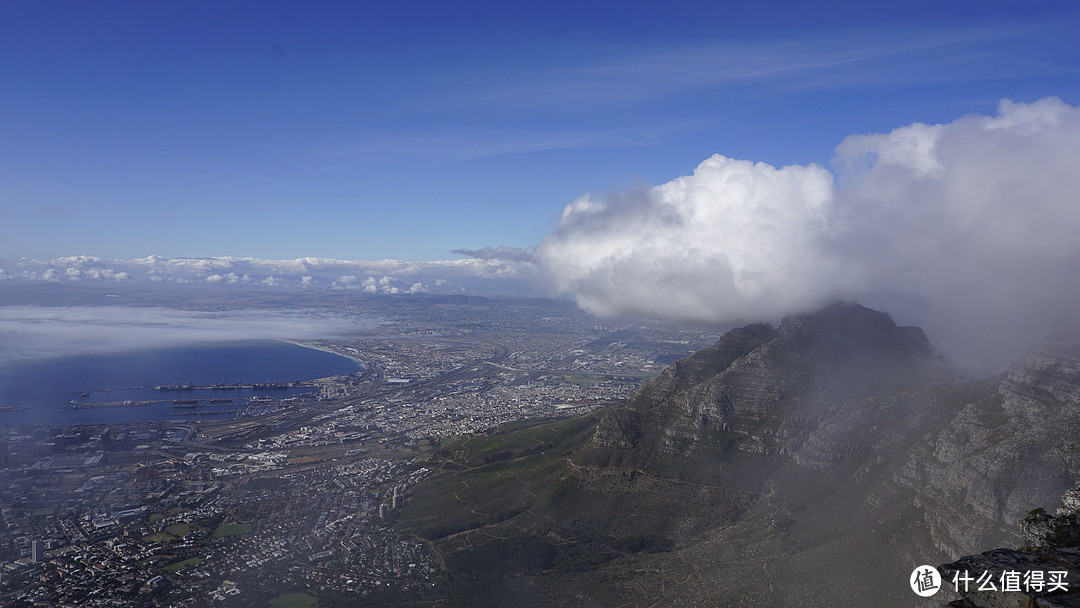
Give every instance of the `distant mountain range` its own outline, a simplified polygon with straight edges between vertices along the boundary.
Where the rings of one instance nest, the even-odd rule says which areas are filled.
[[[912,593],[908,580],[914,567],[1022,542],[1018,521],[1036,507],[1053,506],[1080,476],[1080,335],[1063,331],[1002,374],[971,380],[938,355],[920,328],[896,326],[887,314],[849,303],[835,303],[815,313],[788,317],[777,327],[759,324],[730,331],[712,346],[674,363],[622,404],[583,418],[512,429],[501,435],[444,442],[428,464],[443,471],[414,489],[400,517],[433,545],[449,574],[433,593],[456,605],[576,606],[914,606],[926,601]]]

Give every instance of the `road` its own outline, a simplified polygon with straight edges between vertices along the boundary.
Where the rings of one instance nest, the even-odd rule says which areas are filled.
[[[773,566],[774,562],[773,560],[768,560],[765,565],[770,578],[770,581],[774,595],[775,602],[774,604],[775,608],[782,608],[783,604],[783,599]]]

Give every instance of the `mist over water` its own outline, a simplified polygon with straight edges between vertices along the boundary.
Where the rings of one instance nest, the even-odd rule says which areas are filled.
[[[0,426],[32,422],[69,423],[129,422],[175,418],[183,419],[170,403],[143,407],[115,407],[78,410],[67,409],[73,399],[79,403],[111,402],[192,398],[191,394],[161,393],[151,389],[155,385],[188,382],[207,385],[238,382],[249,383],[304,380],[358,371],[359,365],[348,358],[287,343],[281,340],[343,338],[361,333],[369,327],[367,319],[334,315],[319,311],[270,309],[190,310],[160,307],[88,306],[13,306],[0,309],[0,405],[27,408],[23,411],[0,411]],[[247,398],[257,393],[232,390],[198,397]],[[275,397],[310,390],[267,393]],[[86,391],[94,391],[87,399],[80,396]]]
[[[320,311],[267,309],[247,309],[212,311],[188,310],[159,307],[86,306],[0,306],[0,365],[19,361],[87,354],[121,353],[135,350],[252,340],[291,340],[344,337],[361,333],[369,327],[367,319],[331,315]]]

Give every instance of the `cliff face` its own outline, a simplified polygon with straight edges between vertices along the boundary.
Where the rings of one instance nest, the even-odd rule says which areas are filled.
[[[786,546],[785,573],[776,575],[781,585],[815,596],[837,598],[838,587],[805,581],[830,578],[828,559],[841,560],[861,551],[875,555],[875,567],[864,571],[855,563],[847,578],[861,577],[890,587],[892,596],[848,594],[848,601],[873,600],[881,605],[907,605],[910,591],[901,583],[913,565],[1021,542],[1017,522],[1039,504],[1051,504],[1080,477],[1080,338],[1067,333],[1035,350],[1004,374],[977,380],[966,379],[937,355],[920,328],[896,326],[887,315],[853,304],[836,304],[816,313],[786,318],[777,328],[756,324],[729,333],[713,346],[671,366],[621,406],[608,412],[597,425],[592,446],[606,453],[608,466],[636,469],[701,483],[740,488],[759,497],[758,507],[771,512],[769,526],[746,515],[735,526],[744,535],[778,540]]]
[[[716,344],[670,366],[644,387],[625,405],[604,416],[598,426],[594,440],[599,446],[631,449],[640,445],[674,454],[690,443],[701,441],[710,430],[748,430],[759,420],[768,415],[782,395],[773,366],[761,353],[761,348],[776,337],[776,330],[766,325],[754,325],[729,332]]]
[[[1016,522],[1037,505],[1051,504],[1080,477],[1080,350],[1074,336],[1068,333],[1039,347],[1001,376],[983,382],[979,390],[969,392],[950,421],[914,452],[906,467],[897,476],[898,481],[915,491],[916,503],[926,511],[926,521],[941,549],[952,555],[970,553],[1000,544],[1018,544],[1021,540]]]

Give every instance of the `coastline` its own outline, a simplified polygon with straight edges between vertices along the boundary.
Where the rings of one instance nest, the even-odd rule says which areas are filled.
[[[333,354],[350,360],[360,366],[362,370],[367,370],[367,364],[358,356],[342,352],[334,347],[305,342],[301,340],[287,339],[282,339],[278,341],[293,345]]]
[[[331,346],[280,340],[259,340],[228,343],[215,343],[93,356],[76,356],[0,368],[0,405],[23,408],[0,410],[0,428],[20,424],[117,424],[165,420],[173,418],[173,407],[163,404],[142,408],[104,408],[96,405],[105,402],[162,400],[162,395],[152,387],[172,383],[189,383],[207,386],[226,381],[265,382],[283,378],[300,379],[311,382],[335,376],[355,374],[368,368],[359,357],[349,356]],[[335,356],[331,358],[313,355],[316,349]],[[83,404],[94,407],[67,409],[73,405]]]

